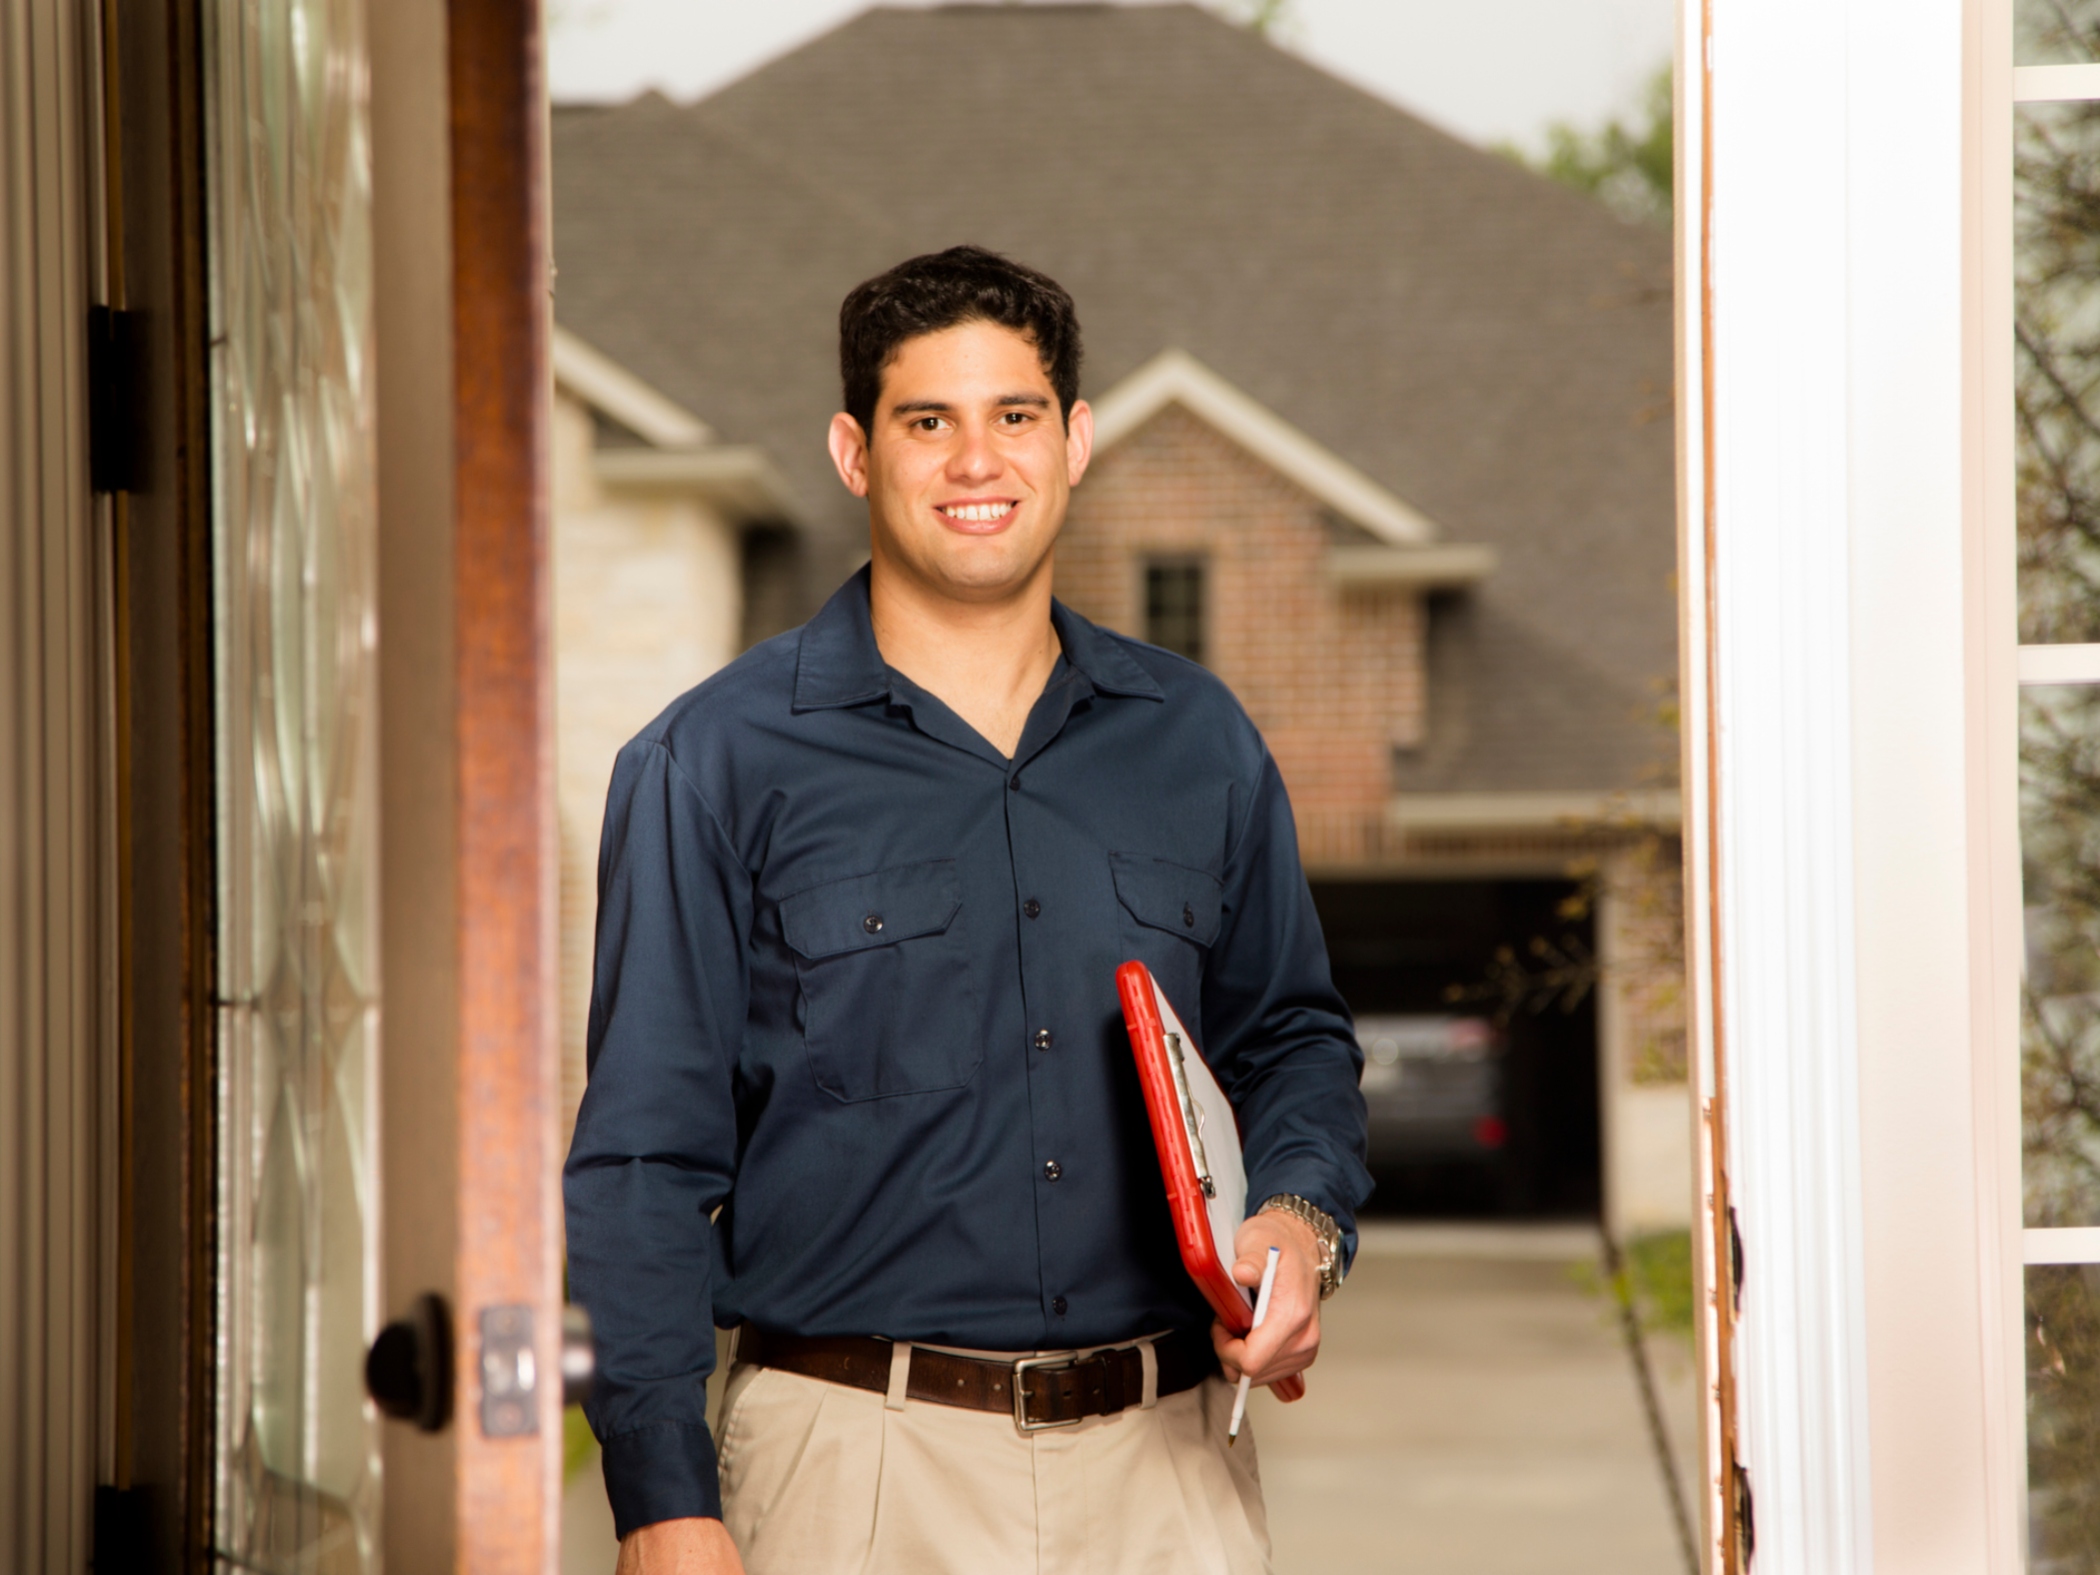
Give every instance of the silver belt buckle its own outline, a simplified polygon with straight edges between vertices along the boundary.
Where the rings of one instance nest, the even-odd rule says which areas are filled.
[[[1023,1382],[1024,1373],[1034,1370],[1050,1370],[1075,1367],[1079,1359],[1075,1351],[1020,1359],[1013,1362],[1012,1397],[1014,1420],[1018,1430],[1025,1435],[1037,1431],[1077,1425],[1083,1418],[1077,1417],[1060,1421],[1030,1421],[1026,1415],[1027,1394]]]

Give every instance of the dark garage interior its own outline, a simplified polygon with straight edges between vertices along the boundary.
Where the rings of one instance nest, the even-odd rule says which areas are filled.
[[[1365,1212],[1399,1217],[1512,1216],[1539,1218],[1594,1217],[1601,1202],[1596,990],[1577,985],[1547,980],[1542,945],[1563,959],[1594,956],[1591,918],[1563,912],[1578,887],[1569,880],[1511,879],[1492,881],[1317,881],[1312,888],[1338,987],[1363,1026],[1365,1019],[1463,1016],[1490,1019],[1499,1031],[1499,1141],[1473,1158],[1372,1156],[1377,1189]],[[1514,986],[1509,963],[1521,965],[1534,987]]]

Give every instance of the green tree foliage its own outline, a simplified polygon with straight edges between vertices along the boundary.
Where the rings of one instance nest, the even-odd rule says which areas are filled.
[[[1584,130],[1562,121],[1547,127],[1545,155],[1534,158],[1507,144],[1499,150],[1553,180],[1598,198],[1624,219],[1668,225],[1673,207],[1674,133],[1672,70],[1666,64],[1650,78],[1636,114],[1627,121],[1615,117],[1596,130]]]
[[[1259,36],[1280,42],[1295,31],[1297,22],[1293,0],[1207,0],[1213,9]]]

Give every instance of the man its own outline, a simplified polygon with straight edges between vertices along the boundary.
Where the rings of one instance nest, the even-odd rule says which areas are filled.
[[[829,439],[841,480],[869,505],[871,560],[808,625],[761,645],[674,704],[618,757],[605,822],[588,1085],[566,1174],[571,1283],[597,1328],[600,1367],[591,1403],[626,1572],[1264,1570],[1267,1535],[1250,1441],[1227,1451],[1228,1379],[1269,1383],[1314,1361],[1320,1301],[1344,1272],[1365,1175],[1359,1050],[1331,984],[1281,781],[1257,733],[1223,685],[1194,663],[1093,627],[1052,600],[1053,547],[1092,446],[1092,412],[1077,398],[1080,340],[1070,297],[1046,277],[974,247],[910,260],[851,292],[840,313],[844,404]],[[1238,1109],[1254,1213],[1237,1234],[1235,1277],[1252,1286],[1271,1245],[1282,1251],[1268,1320],[1244,1340],[1215,1325],[1179,1262],[1113,978],[1131,956],[1149,963]],[[742,1327],[717,1441],[704,1419],[715,1326]]]

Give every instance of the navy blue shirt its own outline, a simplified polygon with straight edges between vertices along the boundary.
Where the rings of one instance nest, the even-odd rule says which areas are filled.
[[[884,665],[872,633],[865,569],[806,626],[764,643],[676,702],[618,756],[603,830],[588,1082],[565,1175],[571,1293],[592,1315],[600,1358],[589,1409],[619,1529],[721,1511],[704,1385],[714,1363],[713,1326],[743,1322],[806,1335],[859,1334],[995,1350],[1067,1349],[1210,1320],[1180,1263],[1113,977],[1127,958],[1149,964],[1239,1112],[1251,1202],[1294,1192],[1335,1216],[1353,1253],[1353,1211],[1367,1194],[1359,1051],[1330,974],[1282,783],[1259,734],[1226,688],[1203,667],[1053,609],[1063,651],[1010,761],[939,700]]]

